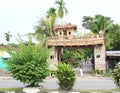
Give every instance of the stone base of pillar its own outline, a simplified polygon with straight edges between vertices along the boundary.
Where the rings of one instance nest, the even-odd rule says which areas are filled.
[[[95,72],[97,69],[102,70],[103,73],[106,73],[106,64],[95,64]]]

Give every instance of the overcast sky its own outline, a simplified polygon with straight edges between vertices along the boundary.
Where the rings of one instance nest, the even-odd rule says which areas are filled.
[[[34,28],[37,24],[40,18],[44,16],[46,13],[46,12],[50,7],[55,6],[54,4],[55,0],[0,0],[0,37],[2,37],[0,41],[0,44],[6,41],[4,39],[2,36],[4,36],[4,33],[8,32],[9,30],[12,35],[16,35],[18,31],[21,35],[22,34],[30,32],[34,32]],[[102,15],[111,17],[113,20],[119,24],[120,22],[120,15],[119,11],[120,7],[120,0],[64,0],[66,4],[66,8],[68,9],[69,13],[64,17],[64,21],[69,23],[76,24],[81,28],[82,27],[81,25],[83,16],[93,16],[97,14],[102,14]],[[11,42],[13,41],[15,40],[11,40]]]

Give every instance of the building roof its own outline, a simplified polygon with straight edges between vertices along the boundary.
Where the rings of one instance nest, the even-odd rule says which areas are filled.
[[[106,51],[106,56],[120,56],[120,51]]]
[[[54,31],[55,31],[59,29],[69,29],[74,28],[76,30],[77,29],[77,25],[73,24],[69,24],[71,23],[64,25],[58,25],[54,26]]]
[[[8,48],[8,46],[3,44],[0,44],[0,47]]]

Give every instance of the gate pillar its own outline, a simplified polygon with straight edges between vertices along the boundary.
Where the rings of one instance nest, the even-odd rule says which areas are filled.
[[[48,59],[50,63],[49,64],[50,70],[56,70],[56,66],[58,63],[58,57],[57,52],[57,48],[55,48],[51,51],[50,55],[49,59]]]
[[[94,66],[95,64],[95,70],[98,69],[103,70],[104,74],[106,71],[106,49],[104,44],[100,46],[100,45],[95,46],[94,49],[94,64],[95,62]]]

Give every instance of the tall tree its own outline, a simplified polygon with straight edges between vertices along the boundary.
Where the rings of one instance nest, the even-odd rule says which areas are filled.
[[[82,26],[86,29],[88,29],[92,31],[94,33],[98,34],[99,31],[102,30],[106,32],[106,40],[107,42],[106,41],[107,49],[108,50],[119,50],[120,48],[119,49],[120,44],[120,40],[119,42],[120,36],[120,25],[114,23],[113,20],[112,21],[110,17],[108,17],[101,15],[97,14],[99,15],[95,15],[94,17],[86,16],[83,17],[83,22]]]
[[[56,9],[54,7],[50,7],[50,8],[47,12],[47,17],[54,16],[52,17],[56,17]]]
[[[63,18],[64,14],[67,14],[68,10],[65,8],[65,4],[63,0],[59,0],[55,2],[56,5],[57,3],[58,7],[58,11],[56,11],[57,9],[53,8],[55,7],[50,7],[46,14],[45,18],[42,18],[39,22],[38,26],[36,26],[36,28],[35,31],[36,29],[35,33],[38,40],[42,39],[42,40],[47,37],[50,36],[54,36],[55,34],[53,30],[53,28],[55,24],[56,20],[58,17]]]
[[[58,0],[54,3],[58,5],[58,17],[63,18],[65,13],[66,15],[68,12],[68,11],[65,6],[65,4],[63,0]]]
[[[92,32],[97,33],[101,30],[107,30],[112,23],[113,21],[112,22],[111,18],[98,14],[93,17],[87,16],[85,16],[83,17],[83,21],[81,22],[83,22],[82,26],[86,29],[90,29]]]
[[[46,19],[41,18],[38,25],[35,27],[35,36],[37,40],[42,40],[46,38],[48,35],[49,37],[49,32],[47,28],[47,26],[45,20]]]
[[[106,34],[107,39],[106,46],[107,44],[107,49],[110,50],[120,50],[120,46],[119,48],[120,44],[120,25],[118,24],[111,24],[108,29],[107,36]]]
[[[42,40],[49,36],[55,35],[54,34],[53,27],[55,23],[56,19],[56,9],[53,7],[51,7],[47,12],[47,13],[46,17],[41,19],[39,22],[38,26],[36,26],[36,31],[35,31],[37,39],[39,40],[42,39]]]
[[[55,35],[53,29],[56,19],[56,9],[53,7],[52,7],[47,11],[46,24],[48,28],[49,34],[51,35]]]

